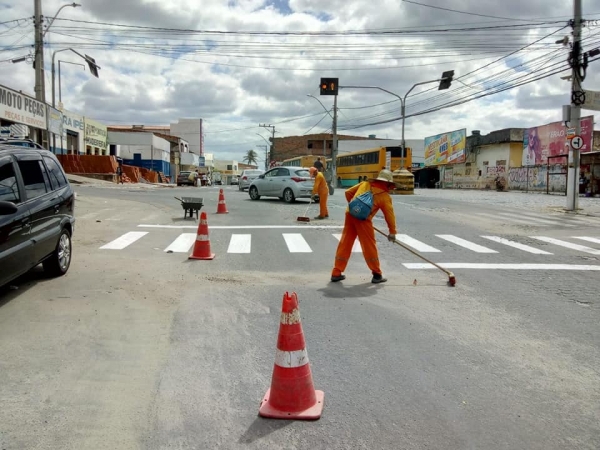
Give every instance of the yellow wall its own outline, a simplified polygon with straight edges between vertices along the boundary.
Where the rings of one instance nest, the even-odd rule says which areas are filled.
[[[512,142],[514,143],[510,143],[509,167],[522,167],[523,143],[516,143]]]

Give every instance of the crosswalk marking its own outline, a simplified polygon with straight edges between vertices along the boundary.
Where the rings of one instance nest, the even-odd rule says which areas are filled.
[[[455,244],[473,251],[477,253],[499,253],[496,251],[479,245],[453,235],[435,235],[442,239],[446,240]]]
[[[165,252],[181,253],[185,253],[189,252],[191,247],[196,239],[196,233],[183,233],[174,240],[164,251]]]
[[[251,234],[232,234],[227,252],[230,253],[238,253],[245,254],[251,252]]]
[[[291,253],[311,253],[312,250],[304,238],[301,233],[283,233],[284,239],[288,248]]]
[[[405,244],[411,247],[420,252],[424,252],[435,253],[441,252],[441,251],[424,243],[405,234],[396,235],[396,240]]]
[[[600,244],[600,239],[591,237],[575,237],[573,238],[578,239],[594,243]]]
[[[352,248],[352,252],[362,252],[362,248],[358,239],[356,239],[354,243]],[[341,234],[333,234],[334,238],[335,236],[338,241],[342,240],[341,239]]]
[[[600,250],[598,250],[588,247],[549,237],[541,236],[530,236],[532,238],[545,242],[579,251],[595,255],[600,255]]]
[[[477,214],[477,215],[491,218],[497,221],[500,219],[504,219],[509,220],[513,222],[525,225],[535,225],[530,221],[529,221],[521,219],[510,218],[504,217],[499,217],[498,214],[478,213]],[[545,227],[549,225],[546,224],[534,224],[541,227]]]
[[[559,264],[541,264],[519,263],[438,263],[438,265],[446,269],[473,269],[514,270],[559,270],[563,271],[567,270],[582,271],[600,271],[600,265],[581,265]],[[403,263],[402,265],[408,269],[433,269],[436,267],[431,264],[427,263]]]
[[[102,249],[117,250],[121,250],[127,247],[141,238],[149,232],[128,232],[116,239],[99,248]]]
[[[499,243],[515,248],[531,253],[535,254],[539,254],[552,255],[552,253],[542,250],[523,244],[513,241],[501,237],[495,236],[480,236],[483,238]]]
[[[498,213],[498,215],[512,218],[521,220],[525,220],[530,219],[528,222],[530,225],[532,222],[536,222],[551,225],[561,225],[570,227],[575,225],[570,225],[566,224],[553,220],[544,219],[537,216],[533,216],[524,214],[523,213],[519,214],[515,214],[509,213],[503,212],[505,213]]]

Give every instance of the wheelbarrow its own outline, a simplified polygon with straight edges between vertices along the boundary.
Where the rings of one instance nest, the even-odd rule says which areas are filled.
[[[177,198],[179,197],[173,197],[180,201],[181,205],[184,210],[184,219],[187,218],[189,212],[189,218],[194,218],[194,212],[198,220],[198,211],[202,208],[203,204],[203,198],[187,197]]]

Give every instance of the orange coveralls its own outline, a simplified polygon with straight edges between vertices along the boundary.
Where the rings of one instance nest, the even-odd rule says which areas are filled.
[[[350,215],[348,207],[346,211],[345,220],[341,238],[336,253],[332,276],[341,276],[348,263],[355,240],[358,237],[366,263],[373,274],[382,274],[379,262],[374,230],[372,220],[376,213],[381,209],[384,215],[390,234],[396,234],[396,223],[392,200],[389,194],[384,182],[376,181],[369,182],[365,181],[354,186],[345,191],[346,198],[349,203],[356,195],[360,195],[372,188],[373,198],[373,205],[371,213],[367,219],[359,220]]]
[[[319,196],[320,212],[319,216],[324,218],[328,217],[327,198],[328,200],[329,190],[325,178],[322,172],[317,172],[312,192],[313,195],[318,193]]]

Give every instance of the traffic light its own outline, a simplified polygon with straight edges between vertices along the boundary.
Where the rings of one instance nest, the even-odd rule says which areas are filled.
[[[454,70],[452,70],[450,71],[443,72],[441,81],[440,82],[438,90],[443,90],[448,89],[451,85],[452,80],[454,75]]]
[[[338,90],[339,78],[321,78],[320,87],[320,95],[338,95]]]
[[[87,61],[91,74],[97,78],[99,78],[98,69],[98,67],[95,62],[95,59],[87,55],[85,55],[86,63]]]

